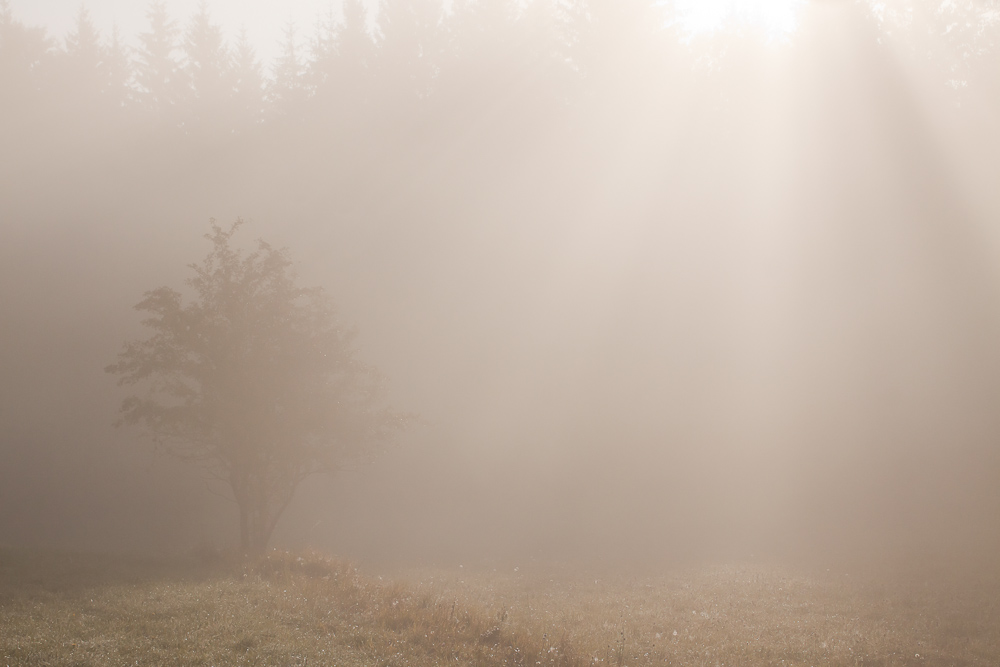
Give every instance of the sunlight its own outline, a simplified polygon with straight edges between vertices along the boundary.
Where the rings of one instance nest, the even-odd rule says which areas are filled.
[[[797,15],[806,0],[675,0],[674,4],[677,14],[677,24],[691,37],[710,34],[732,24],[741,24],[763,30],[772,39],[780,39],[789,35],[798,27]]]

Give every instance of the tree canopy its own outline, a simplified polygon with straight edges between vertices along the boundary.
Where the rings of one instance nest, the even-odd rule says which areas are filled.
[[[315,472],[332,473],[348,462],[362,461],[381,451],[410,418],[382,405],[383,379],[377,370],[356,357],[353,331],[341,325],[328,295],[320,288],[299,288],[288,253],[259,240],[255,250],[247,254],[232,246],[232,238],[243,223],[238,220],[226,230],[213,222],[208,238],[213,248],[201,263],[189,265],[195,273],[187,282],[195,298],[185,303],[181,293],[166,286],[148,292],[135,308],[149,316],[142,322],[151,332],[150,337],[126,343],[116,362],[105,369],[120,376],[120,385],[143,385],[146,391],[129,396],[122,402],[120,423],[143,426],[164,450],[182,458],[199,462],[228,484],[240,510],[241,549],[256,554],[266,547],[273,529],[301,481]]]

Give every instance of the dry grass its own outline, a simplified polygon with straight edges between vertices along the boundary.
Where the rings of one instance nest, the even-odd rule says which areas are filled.
[[[0,552],[0,665],[90,666],[117,665],[292,665],[385,666],[458,664],[465,665],[552,665],[568,667],[578,663],[559,644],[542,643],[510,626],[501,615],[426,591],[359,575],[351,565],[315,555],[295,556],[276,552],[256,564],[223,563],[192,565],[141,562],[97,557]]]
[[[413,572],[405,575],[482,607],[508,609],[516,624],[560,636],[585,663],[607,665],[785,666],[789,667],[831,665],[876,667],[1000,666],[1000,582],[946,580],[912,575],[874,578],[827,571],[805,575],[777,567],[743,566],[693,568],[657,576],[598,576],[565,568],[530,566],[514,572],[471,572],[458,576],[450,572]]]
[[[1000,587],[864,581],[835,572],[806,577],[770,567],[701,568],[657,577],[595,576],[591,572],[536,566],[504,571],[413,571],[388,577],[360,574],[349,564],[312,554],[293,555],[276,552],[258,563],[162,563],[81,555],[0,551],[0,665],[151,665],[339,665],[612,665],[787,666],[830,665],[871,666],[1000,665]]]

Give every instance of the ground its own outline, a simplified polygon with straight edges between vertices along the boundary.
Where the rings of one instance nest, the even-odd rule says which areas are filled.
[[[752,564],[676,568],[660,574],[615,572],[533,563],[512,567],[360,572],[352,564],[320,555],[275,552],[255,564],[195,558],[171,562],[94,555],[0,550],[0,665],[120,666],[201,665],[338,665],[574,665],[811,666],[994,666],[1000,664],[1000,581],[970,583],[939,574],[932,578],[916,573],[880,578],[836,570],[806,571]]]

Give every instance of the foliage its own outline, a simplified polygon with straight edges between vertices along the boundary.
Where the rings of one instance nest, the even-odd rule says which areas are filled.
[[[380,405],[383,381],[377,370],[357,360],[353,345],[354,333],[340,325],[328,296],[321,288],[298,288],[287,253],[259,240],[256,251],[244,254],[230,243],[242,223],[238,220],[228,230],[212,223],[212,252],[199,264],[190,265],[195,275],[187,281],[196,299],[185,304],[179,292],[166,286],[148,292],[136,309],[149,315],[143,322],[153,333],[146,339],[126,343],[118,361],[105,369],[121,376],[121,385],[147,385],[147,391],[123,400],[121,423],[144,426],[162,448],[174,455],[206,464],[213,473],[227,482],[240,508],[241,544],[244,551],[261,552],[301,480],[316,472],[332,473],[345,464],[370,457],[387,444],[408,418]]]

